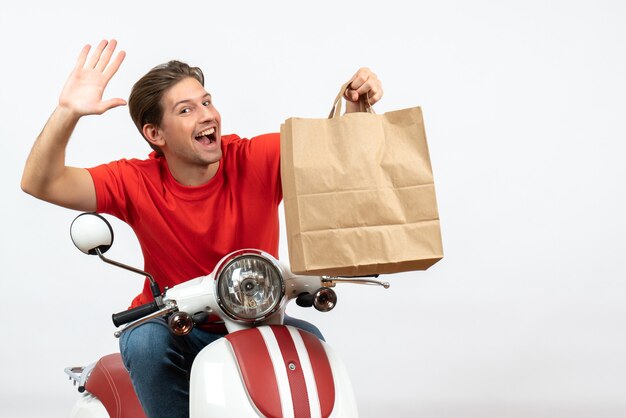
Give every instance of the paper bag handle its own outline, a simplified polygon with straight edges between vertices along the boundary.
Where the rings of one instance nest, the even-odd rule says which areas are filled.
[[[329,119],[337,117],[341,114],[342,106],[342,99],[346,91],[353,80],[350,80],[341,86],[339,93],[334,101],[333,106],[328,117]],[[365,95],[365,98],[361,97],[359,101],[360,111],[374,113],[374,112],[369,100],[369,96]]]

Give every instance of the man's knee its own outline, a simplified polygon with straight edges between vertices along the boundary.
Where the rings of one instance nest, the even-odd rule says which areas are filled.
[[[120,351],[125,367],[129,370],[135,363],[145,363],[149,364],[164,358],[172,342],[170,333],[165,324],[155,321],[150,321],[123,333],[120,338]]]

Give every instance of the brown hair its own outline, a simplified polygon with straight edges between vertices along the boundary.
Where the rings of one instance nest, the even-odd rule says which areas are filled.
[[[135,83],[131,91],[128,103],[130,115],[134,123],[139,131],[149,144],[151,148],[155,150],[157,154],[163,155],[159,147],[150,143],[144,135],[142,129],[145,124],[152,124],[158,127],[161,122],[163,114],[163,109],[161,104],[161,100],[165,92],[176,83],[188,77],[196,78],[204,87],[204,76],[200,68],[196,67],[191,67],[187,64],[176,60],[173,60],[166,63],[156,66]]]

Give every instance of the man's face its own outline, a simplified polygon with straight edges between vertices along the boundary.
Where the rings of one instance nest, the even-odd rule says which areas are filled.
[[[207,166],[219,161],[222,157],[221,146],[221,118],[219,113],[213,105],[211,96],[195,78],[189,77],[180,81],[168,89],[162,98],[163,115],[159,129],[160,134],[165,143],[161,148],[169,164],[173,163],[200,166]]]

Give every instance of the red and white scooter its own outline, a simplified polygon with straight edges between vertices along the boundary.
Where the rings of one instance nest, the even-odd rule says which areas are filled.
[[[235,418],[256,417],[312,417],[358,417],[357,407],[348,374],[342,361],[331,347],[310,333],[283,324],[286,305],[293,298],[301,306],[313,306],[323,312],[332,310],[338,300],[332,287],[341,282],[380,285],[388,289],[389,284],[366,278],[344,278],[294,275],[287,267],[265,252],[253,249],[245,249],[226,255],[209,275],[190,280],[161,292],[148,273],[106,258],[102,255],[113,243],[113,232],[109,223],[101,215],[86,213],[78,216],[72,223],[71,236],[74,243],[84,253],[98,255],[103,261],[148,277],[151,281],[154,298],[153,302],[113,315],[113,323],[119,328],[115,336],[156,317],[167,317],[171,332],[184,336],[198,323],[213,315],[221,317],[228,332],[226,336],[205,347],[195,358],[190,375],[190,417],[231,417]],[[73,367],[65,369],[82,394],[70,414],[70,418],[136,418],[144,416],[119,354],[112,354],[87,367]]]

